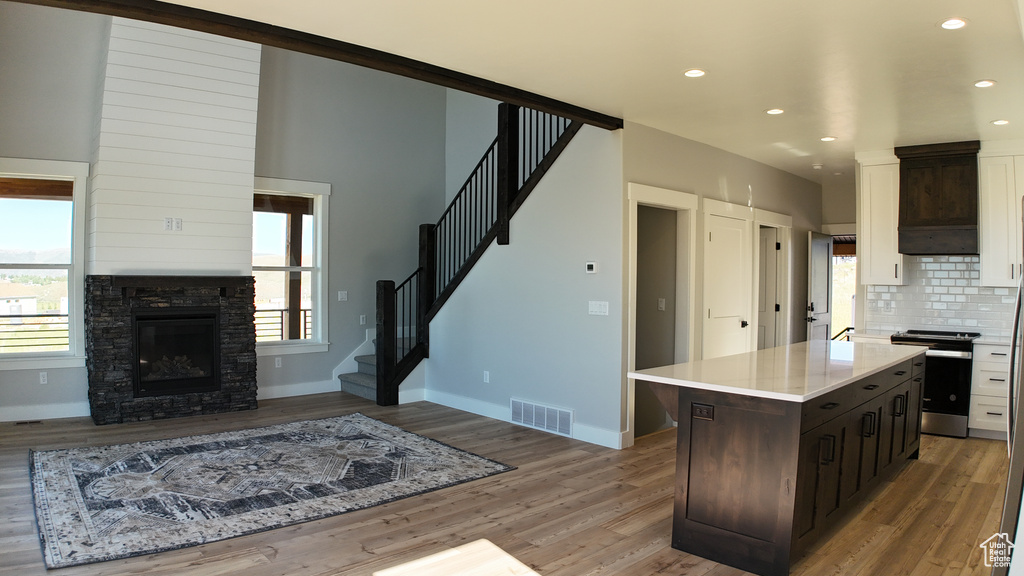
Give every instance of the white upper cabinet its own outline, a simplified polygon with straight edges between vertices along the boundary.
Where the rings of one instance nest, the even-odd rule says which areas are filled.
[[[1014,157],[983,157],[979,159],[980,194],[979,211],[980,245],[980,268],[981,285],[1013,287],[1019,277],[1021,260],[1016,217],[1017,210]]]
[[[899,170],[898,160],[893,155],[891,163],[871,163],[859,157],[860,165],[858,232],[858,264],[862,285],[901,285],[905,283],[903,255],[898,252]]]
[[[1024,156],[997,156],[979,158],[980,196],[979,208],[980,248],[980,281],[983,286],[1002,287],[1016,287],[1022,271],[1022,214],[1021,199],[1024,192],[1024,182],[1018,183],[1018,179],[1024,180]]]

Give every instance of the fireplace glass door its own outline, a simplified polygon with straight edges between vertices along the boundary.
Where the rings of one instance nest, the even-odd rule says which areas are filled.
[[[133,316],[133,320],[137,363],[135,373],[135,396],[160,396],[219,390],[219,324],[217,311],[171,309],[159,312],[137,311]]]

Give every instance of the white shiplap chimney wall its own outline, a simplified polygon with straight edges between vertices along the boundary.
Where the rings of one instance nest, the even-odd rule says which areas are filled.
[[[258,94],[261,49],[259,45],[151,23],[113,18],[106,64],[100,125],[92,169],[88,250],[89,274],[251,274],[252,203]],[[165,221],[180,222],[180,230],[166,230]]]

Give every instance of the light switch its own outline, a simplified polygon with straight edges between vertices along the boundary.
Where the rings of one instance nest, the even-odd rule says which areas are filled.
[[[338,300],[339,302],[348,301],[348,292],[346,291],[338,291]]]
[[[589,301],[589,305],[588,310],[589,315],[609,316],[609,303],[606,301]]]

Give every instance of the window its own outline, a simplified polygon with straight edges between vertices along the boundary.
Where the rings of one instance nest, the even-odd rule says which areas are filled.
[[[84,191],[89,168],[88,164],[0,158],[0,368],[21,369],[44,367],[74,367],[83,365],[83,289]]]
[[[257,178],[253,206],[253,274],[256,280],[256,333],[258,346],[262,352],[271,350],[274,354],[326,350],[327,338],[327,316],[324,296],[326,292],[326,217],[330,187],[326,184]]]

